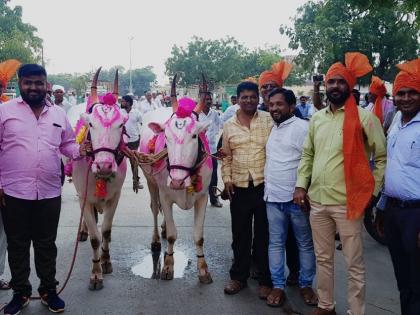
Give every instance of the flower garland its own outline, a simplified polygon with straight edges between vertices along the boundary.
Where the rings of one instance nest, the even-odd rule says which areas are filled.
[[[96,180],[95,187],[95,191],[94,196],[101,199],[105,199],[105,198],[107,195],[107,184],[105,179],[103,178],[97,178]]]

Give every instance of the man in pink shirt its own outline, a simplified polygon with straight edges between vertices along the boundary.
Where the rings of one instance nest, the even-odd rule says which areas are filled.
[[[61,206],[61,172],[60,168],[61,154],[74,159],[86,154],[86,150],[91,150],[91,144],[86,142],[79,147],[75,142],[75,136],[63,109],[50,103],[46,98],[47,90],[47,74],[43,67],[33,64],[27,64],[20,67],[18,71],[20,97],[6,103],[0,107],[0,198],[2,214],[8,245],[8,257],[12,278],[10,284],[14,292],[13,298],[4,310],[4,314],[16,314],[28,304],[33,290],[29,281],[30,269],[30,245],[33,241],[36,271],[40,281],[39,292],[42,298],[41,302],[53,312],[64,312],[65,303],[57,296],[56,289],[57,282],[55,278],[57,249],[55,243]]]

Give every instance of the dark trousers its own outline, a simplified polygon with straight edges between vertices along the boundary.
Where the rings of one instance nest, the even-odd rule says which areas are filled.
[[[140,142],[140,138],[139,140],[133,142],[129,142],[127,143],[127,147],[131,150],[138,150]],[[139,180],[138,171],[138,169],[131,163],[131,159],[130,161],[131,169],[132,170],[133,180]]]
[[[416,315],[420,314],[420,249],[417,244],[418,240],[418,234],[420,231],[420,208],[399,208],[388,206],[385,213],[385,231],[386,239],[393,265],[398,287],[400,293],[401,315]]]
[[[251,182],[249,188],[243,188],[235,187],[235,192],[230,205],[232,226],[232,239],[233,237],[232,247],[234,255],[234,261],[230,270],[230,279],[246,282],[250,274],[252,238],[253,236],[253,219],[254,221],[254,251],[257,267],[260,272],[259,279],[260,285],[272,286],[271,277],[268,262],[268,246],[269,240],[268,223],[266,209],[266,205],[264,199],[264,184],[254,187]]]
[[[299,272],[300,267],[299,258],[299,253],[297,245],[295,236],[291,222],[290,221],[288,229],[288,233],[286,243],[286,263],[289,270],[289,274],[298,274]]]
[[[216,158],[212,157],[213,168],[211,180],[209,188],[209,192],[210,202],[212,204],[216,203],[218,200],[218,199],[216,196],[216,191],[212,188],[215,186],[217,186],[218,180],[218,176],[217,172],[218,168],[218,162]]]
[[[5,195],[5,199],[6,205],[2,212],[3,221],[8,244],[8,259],[12,277],[10,284],[13,290],[27,296],[32,295],[32,287],[29,281],[30,269],[30,248],[32,240],[34,251],[34,259],[37,275],[40,280],[39,293],[43,294],[49,289],[55,289],[58,283],[55,278],[56,272],[56,266],[57,248],[55,243],[61,207],[61,196],[55,198],[39,200],[25,200]]]

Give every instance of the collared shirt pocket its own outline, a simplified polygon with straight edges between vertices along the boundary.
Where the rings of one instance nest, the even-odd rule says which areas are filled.
[[[61,143],[61,139],[63,130],[63,128],[60,124],[56,123],[53,123],[51,127],[47,129],[49,130],[50,134],[46,135],[46,142],[51,146],[54,148],[58,148],[59,147]]]
[[[417,138],[411,142],[410,149],[410,156],[407,164],[410,166],[418,168],[420,168],[420,136],[417,136]]]

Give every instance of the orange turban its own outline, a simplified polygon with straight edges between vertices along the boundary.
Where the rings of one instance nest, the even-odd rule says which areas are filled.
[[[404,87],[413,89],[420,93],[420,58],[401,64],[396,66],[401,70],[396,77],[394,81],[393,90],[393,95],[397,94],[400,89]]]
[[[374,180],[365,152],[363,132],[359,116],[358,108],[354,97],[350,94],[344,105],[345,113],[343,127],[343,145],[344,167],[346,189],[347,209],[347,219],[357,219],[361,217],[373,194],[374,190]],[[334,75],[339,75],[345,79],[351,89],[353,89],[358,78],[373,70],[366,56],[357,52],[345,53],[345,65],[338,63],[333,64],[328,71],[326,75],[326,81]]]
[[[9,81],[15,74],[21,63],[17,60],[11,59],[0,63],[0,81],[2,85],[2,86],[6,87]],[[2,102],[6,102],[9,98],[5,95],[0,95],[0,101]]]
[[[275,82],[278,86],[282,87],[283,84],[286,79],[289,75],[292,69],[292,65],[282,60],[272,65],[271,70],[269,70],[262,72],[259,78],[259,85],[260,87],[266,83],[267,82],[271,81]]]
[[[378,117],[381,122],[382,125],[383,122],[383,115],[382,102],[383,98],[386,94],[387,90],[386,91],[385,83],[380,78],[376,76],[372,76],[371,84],[369,89],[369,93],[377,95],[376,96],[373,113]]]

